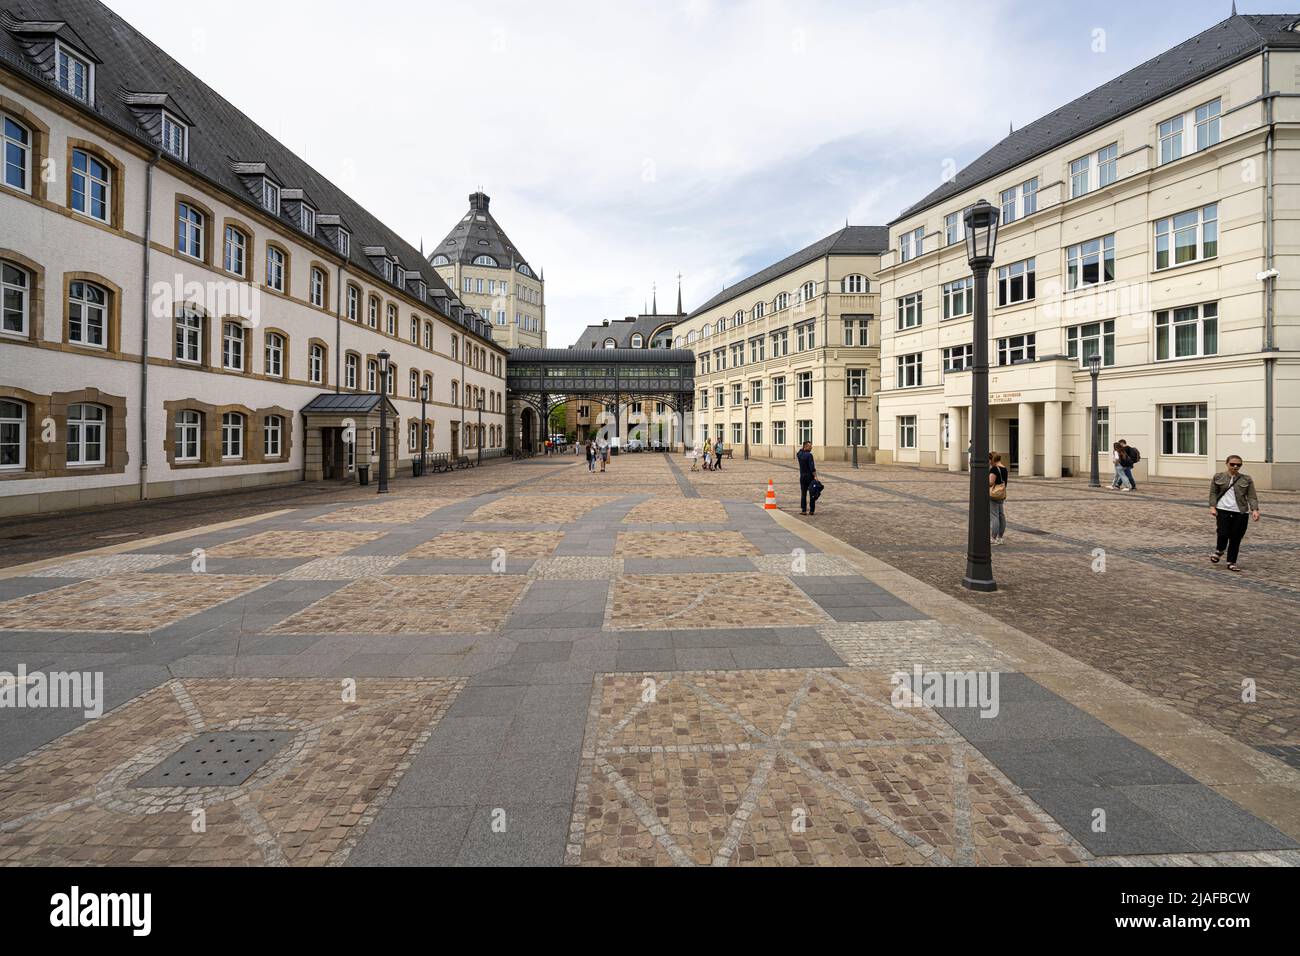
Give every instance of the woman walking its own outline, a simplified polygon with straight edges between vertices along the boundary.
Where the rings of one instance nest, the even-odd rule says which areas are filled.
[[[1112,449],[1112,460],[1114,471],[1114,476],[1110,488],[1125,491],[1133,491],[1133,485],[1126,472],[1126,455],[1121,442],[1115,442]]]
[[[1010,471],[1002,465],[1002,459],[1000,453],[989,453],[990,530],[993,544],[998,545],[1003,544],[1006,528],[1006,521],[1004,508]]]
[[[703,451],[704,463],[703,467],[705,471],[712,470],[712,465],[713,447],[712,440],[706,438]]]
[[[592,442],[589,439],[585,444],[586,461],[588,466],[589,473],[594,473],[595,469],[595,454]]]
[[[1260,521],[1259,503],[1253,479],[1242,472],[1243,460],[1234,454],[1226,459],[1227,471],[1216,474],[1212,480],[1209,498],[1210,509],[1216,520],[1217,540],[1215,552],[1210,557],[1211,564],[1219,564],[1226,550],[1228,570],[1239,574],[1242,570],[1237,564],[1241,541],[1245,536],[1250,520]]]

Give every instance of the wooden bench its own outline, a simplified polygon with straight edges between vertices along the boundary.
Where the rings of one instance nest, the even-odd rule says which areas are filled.
[[[462,455],[455,460],[455,467],[459,469],[465,469],[475,467],[475,462],[466,456]]]
[[[723,450],[722,455],[729,460],[733,459],[733,449],[729,446],[725,446]]]
[[[450,472],[452,469],[452,463],[448,453],[434,453],[429,456],[429,470],[434,473],[443,472]]]

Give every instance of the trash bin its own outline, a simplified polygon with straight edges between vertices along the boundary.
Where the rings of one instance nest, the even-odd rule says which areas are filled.
[[[423,471],[423,463],[418,459],[412,459],[411,463],[412,465],[412,474],[414,478],[422,477]]]
[[[361,465],[357,467],[359,484],[362,486],[368,486],[369,482],[369,475],[370,469],[369,465]]]

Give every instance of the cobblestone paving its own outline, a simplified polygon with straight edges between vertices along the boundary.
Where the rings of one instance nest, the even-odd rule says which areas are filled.
[[[0,523],[30,559],[64,557],[50,566],[0,575],[0,667],[104,669],[109,708],[103,719],[1,709],[0,863],[883,865],[1272,865],[1296,863],[1300,816],[1296,723],[1300,589],[1293,576],[1300,520],[1253,525],[1244,552],[1250,573],[1234,579],[1203,562],[1207,519],[1197,494],[1170,486],[1120,496],[1088,491],[1075,482],[1014,482],[1009,543],[993,554],[1002,592],[975,597],[955,586],[965,562],[964,478],[906,469],[826,467],[827,494],[816,518],[796,518],[797,475],[781,461],[728,462],[723,472],[690,472],[689,462],[633,453],[592,475],[578,459],[537,459],[394,483],[386,499],[366,489],[313,486],[192,502],[188,524],[171,504]],[[1103,773],[1133,774],[1157,768],[1194,800],[1220,800],[1216,825],[1188,810],[1185,843],[1217,852],[1142,851],[1147,831],[1121,833],[1102,848],[1082,837],[1070,805],[1024,781],[1024,756],[1080,754],[1052,735],[1066,709],[1106,756],[1087,756]],[[1008,681],[1034,669],[1069,699],[1034,705],[1044,687],[1024,678],[1007,710],[1013,745],[989,746],[965,714],[896,705],[892,675],[914,669],[1001,672]],[[198,734],[220,730],[292,734],[292,740],[239,787],[150,789],[129,784]],[[779,520],[760,508],[769,477],[786,512]],[[216,573],[182,573],[200,547]],[[496,547],[515,559],[506,574],[488,571]],[[206,810],[206,833],[190,831],[192,809]],[[1257,683],[1257,703],[1240,700],[1245,676]],[[1300,496],[1266,495],[1277,500],[1300,516]],[[273,514],[254,520],[252,500]]]
[[[458,575],[410,576],[365,578],[353,582],[281,622],[268,632],[274,634],[482,634],[499,630],[526,585],[526,579],[516,576]]]
[[[0,865],[330,865],[344,861],[462,684],[456,680],[360,680],[353,702],[344,702],[337,680],[190,680],[169,682],[108,715],[0,769]],[[291,742],[240,786],[131,787],[134,781],[190,740],[205,734],[234,731],[284,734]]]
[[[445,532],[407,553],[409,558],[491,558],[497,550],[504,551],[508,558],[535,558],[551,556],[564,536],[561,532]]]
[[[269,577],[230,575],[192,575],[124,574],[83,581],[21,597],[0,604],[0,630],[105,632],[116,631],[141,633],[153,631],[264,586],[274,580]]]

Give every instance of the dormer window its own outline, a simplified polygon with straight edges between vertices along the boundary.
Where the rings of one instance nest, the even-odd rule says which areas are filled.
[[[168,113],[164,111],[162,115],[161,140],[161,148],[174,157],[183,161],[187,159],[188,141],[188,129],[186,125],[181,123]]]
[[[264,208],[275,215],[279,215],[280,211],[280,187],[271,180],[263,178],[263,187],[262,200]]]
[[[406,283],[405,272],[404,268],[397,261],[392,264],[393,280],[394,284],[404,288]]]
[[[350,256],[350,242],[351,236],[349,231],[345,229],[340,229],[338,233],[337,240],[338,250],[342,256],[346,258]]]
[[[59,43],[56,56],[57,68],[56,78],[58,87],[72,97],[86,103],[90,103],[93,95],[93,76],[91,63]]]
[[[305,203],[301,205],[301,226],[304,232],[314,236],[316,231],[316,210]]]
[[[431,265],[436,267],[441,266],[445,266],[449,264],[449,259],[444,254],[437,254],[431,261]]]

